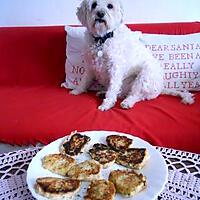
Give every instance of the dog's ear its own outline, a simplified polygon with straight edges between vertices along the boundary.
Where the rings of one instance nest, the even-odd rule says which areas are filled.
[[[87,0],[83,0],[81,4],[80,3],[80,7],[77,8],[77,12],[76,14],[79,20],[83,26],[87,26],[87,18],[86,20],[87,16],[88,2]]]

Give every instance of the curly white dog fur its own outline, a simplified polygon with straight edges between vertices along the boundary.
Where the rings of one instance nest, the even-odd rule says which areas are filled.
[[[140,35],[129,30],[126,25],[123,24],[123,10],[121,2],[118,0],[83,0],[77,11],[77,16],[80,21],[87,29],[85,36],[86,43],[88,44],[85,51],[85,56],[88,66],[87,72],[77,88],[71,91],[71,94],[77,95],[86,91],[94,79],[98,80],[106,89],[105,94],[105,98],[102,104],[98,107],[101,111],[105,111],[113,107],[117,101],[117,97],[126,97],[121,103],[121,107],[127,109],[133,107],[134,104],[142,100],[149,100],[155,98],[162,93],[163,94],[169,94],[182,97],[184,103],[193,103],[193,98],[191,93],[187,92],[177,92],[163,89],[163,75],[162,68],[158,62],[139,40]]]

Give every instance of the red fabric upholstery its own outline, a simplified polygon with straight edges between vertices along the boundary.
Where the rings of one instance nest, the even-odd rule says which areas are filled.
[[[31,27],[5,28],[0,27],[0,59],[1,63],[0,72],[0,85],[13,86],[23,86],[34,85],[49,84],[53,85],[58,84],[64,79],[64,70],[63,66],[65,62],[65,50],[66,44],[65,39],[66,35],[63,27]]]
[[[190,23],[187,22],[183,23],[165,23],[147,24],[131,24],[127,26],[132,30],[136,31],[141,31],[144,33],[161,34],[178,35],[182,35],[187,34],[200,32],[200,22],[194,22]]]
[[[64,27],[28,27],[24,28],[0,28],[0,114],[0,141],[12,144],[35,144],[39,142],[46,144],[75,130],[83,131],[86,130],[112,130],[129,133],[142,138],[154,145],[168,147],[200,153],[200,93],[195,93],[196,100],[193,105],[185,105],[181,103],[179,98],[170,96],[161,96],[154,100],[137,103],[133,109],[127,110],[121,109],[118,102],[117,106],[109,111],[105,112],[100,112],[97,108],[101,101],[91,92],[77,96],[70,95],[66,89],[60,87],[60,83],[64,82],[65,45],[65,34]],[[132,29],[146,32],[174,34],[182,34],[194,32],[200,32],[200,23],[181,23],[173,24],[129,25]]]

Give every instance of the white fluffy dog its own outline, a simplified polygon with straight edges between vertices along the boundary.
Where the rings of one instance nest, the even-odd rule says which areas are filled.
[[[149,100],[155,98],[162,93],[182,96],[184,103],[192,103],[193,101],[192,95],[188,92],[173,92],[164,90],[163,83],[163,75],[162,68],[158,62],[139,40],[138,34],[133,32],[127,28],[127,26],[123,24],[123,9],[120,0],[83,0],[77,11],[77,16],[80,21],[87,29],[85,36],[86,43],[88,44],[85,51],[85,56],[87,63],[87,72],[76,89],[72,90],[71,94],[77,95],[86,91],[94,79],[95,79],[106,88],[105,97],[102,104],[98,107],[101,111],[105,111],[113,107],[117,101],[117,97],[126,97],[121,103],[121,107],[127,109],[133,107],[134,104],[142,100]]]

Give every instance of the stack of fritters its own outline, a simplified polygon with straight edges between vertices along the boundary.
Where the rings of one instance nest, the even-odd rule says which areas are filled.
[[[141,169],[144,165],[147,159],[147,150],[144,148],[130,148],[133,142],[132,139],[125,136],[115,135],[109,135],[106,139],[107,145],[100,143],[93,144],[93,146],[89,151],[92,160],[87,160],[77,164],[74,157],[82,153],[84,148],[90,141],[90,137],[75,132],[70,135],[69,139],[65,141],[61,144],[60,153],[46,155],[42,160],[42,166],[46,169],[56,174],[63,176],[63,178],[45,177],[37,179],[35,186],[36,192],[50,199],[63,199],[72,197],[79,191],[81,182],[79,181],[91,181],[84,198],[86,200],[113,200],[116,192],[117,192],[125,196],[131,196],[142,190],[146,187],[146,178],[141,174],[136,173],[132,170],[115,170],[110,172],[109,180],[105,180],[101,178],[101,172],[102,168],[108,168],[114,163],[133,169]]]
[[[115,135],[108,135],[106,139],[107,145],[98,143],[93,145],[92,149],[89,150],[89,153],[92,158],[97,161],[105,167],[112,166],[110,165],[114,163],[115,162],[120,165],[133,169],[141,169],[145,164],[148,158],[148,153],[146,148],[129,148],[133,141],[125,136]]]
[[[92,158],[100,163],[105,167],[111,166],[114,162],[118,164],[126,167],[132,169],[141,169],[145,164],[148,158],[148,153],[146,148],[129,148],[133,143],[132,139],[125,136],[115,135],[109,135],[106,139],[107,145],[98,143],[93,145],[92,149],[89,150],[89,153]],[[118,170],[116,171],[111,171],[109,178],[109,181],[113,182],[115,186],[117,192],[123,195],[127,196],[131,196],[138,192],[142,190],[146,187],[146,178],[142,174],[138,174],[132,170]]]

